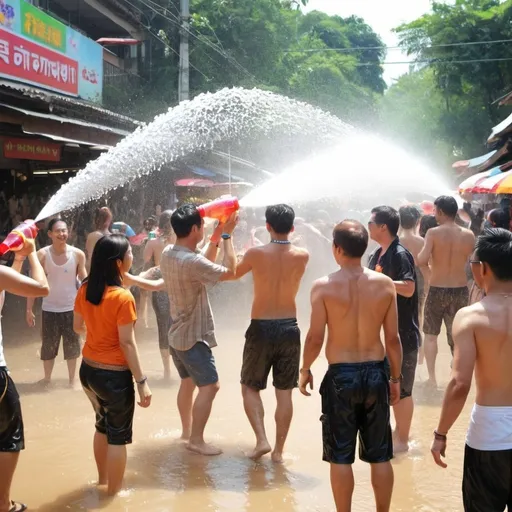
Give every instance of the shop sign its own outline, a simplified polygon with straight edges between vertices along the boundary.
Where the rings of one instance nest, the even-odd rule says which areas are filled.
[[[85,100],[101,103],[103,83],[103,47],[23,0],[0,0],[0,76],[42,87],[60,93],[79,97]]]
[[[4,138],[3,145],[4,158],[15,159],[26,159],[58,162],[61,158],[61,146],[58,144],[50,143],[41,139],[30,139]]]

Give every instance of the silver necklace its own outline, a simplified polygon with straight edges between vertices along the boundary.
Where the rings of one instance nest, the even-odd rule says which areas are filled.
[[[289,245],[292,243],[288,240],[279,240],[271,239],[271,243],[282,245]]]

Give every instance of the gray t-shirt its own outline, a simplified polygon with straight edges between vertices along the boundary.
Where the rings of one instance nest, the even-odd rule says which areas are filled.
[[[169,343],[172,348],[182,351],[190,350],[198,341],[205,341],[211,348],[217,345],[214,332],[214,321],[207,293],[206,286],[216,284],[227,271],[225,267],[211,262],[199,253],[182,246],[168,246],[163,252],[160,267],[170,301],[173,323],[169,333]]]

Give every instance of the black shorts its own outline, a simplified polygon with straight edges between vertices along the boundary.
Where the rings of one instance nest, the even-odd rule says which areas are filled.
[[[168,334],[172,324],[172,321],[170,315],[170,306],[168,294],[165,290],[158,292],[153,292],[152,297],[152,303],[157,322],[159,345],[160,350],[169,350],[169,343]]]
[[[60,313],[42,311],[42,337],[41,360],[52,360],[56,358],[58,354],[60,341],[62,337],[63,343],[64,360],[78,359],[81,353],[80,336],[73,330],[73,311]]]
[[[0,452],[18,452],[24,449],[25,445],[24,440],[24,428],[19,395],[14,383],[8,374],[6,367],[0,367]]]
[[[320,390],[322,401],[322,412],[323,460],[335,464],[352,464],[355,459],[356,440],[359,434],[359,459],[369,463],[382,463],[391,460],[393,456],[392,436],[390,422],[389,385],[385,361],[376,362],[344,363],[330,365],[321,385]]]
[[[462,488],[464,508],[465,512],[503,512],[507,507],[510,512],[512,509],[512,450],[496,451],[482,451],[474,449],[466,445],[465,450]]]
[[[93,407],[96,417],[96,431],[107,436],[108,444],[113,445],[124,445],[132,443],[132,430],[135,402],[135,394],[132,374],[129,370],[119,371],[94,368],[82,361],[80,372],[80,378],[83,388]]]
[[[300,331],[296,319],[279,319],[277,320],[252,320],[245,336],[246,340],[243,355],[243,362],[241,374],[241,383],[253,389],[262,390],[266,388],[268,376],[272,368],[273,372],[273,384],[276,389],[283,390],[289,390],[298,386],[301,344],[300,343]]]
[[[453,354],[453,347],[452,326],[455,315],[459,310],[468,305],[469,301],[469,292],[467,287],[453,288],[430,287],[425,306],[423,330],[424,334],[438,336],[440,333],[443,319],[446,327],[447,338],[450,348]]]
[[[412,396],[413,386],[414,388],[415,375],[418,359],[418,349],[411,351],[407,351],[403,353],[402,362],[402,368],[401,370],[402,376],[400,398],[402,399],[407,398]]]

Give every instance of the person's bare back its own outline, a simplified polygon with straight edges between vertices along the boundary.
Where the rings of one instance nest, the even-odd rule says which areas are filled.
[[[418,256],[424,246],[424,239],[418,235],[415,234],[407,230],[403,232],[400,236],[400,243],[410,252],[414,259],[416,266],[418,266]]]
[[[512,406],[512,373],[510,369],[510,362],[512,358],[512,295],[495,295],[488,295],[479,302],[461,310],[457,320],[460,330],[473,337],[476,348],[475,373],[476,389],[476,404],[483,406],[497,407]]]
[[[343,269],[322,279],[315,284],[318,292],[322,297],[326,312],[328,332],[326,351],[326,356],[330,364],[351,362],[380,361],[384,359],[385,351],[381,338],[381,329],[389,312],[390,308],[396,308],[394,287],[391,279],[384,275],[367,269],[348,270]]]
[[[472,231],[468,229],[460,227],[454,223],[449,223],[429,230],[426,235],[425,244],[427,250],[430,250],[431,256],[431,268],[430,285],[435,287],[454,288],[463,287],[467,285],[467,277],[465,269],[467,262],[473,251],[475,242],[475,237]]]
[[[252,319],[283,319],[296,317],[296,296],[310,256],[306,250],[292,245],[285,245],[270,243],[264,246],[250,249],[246,254],[246,260],[251,266],[254,284],[254,297],[251,315]]]

